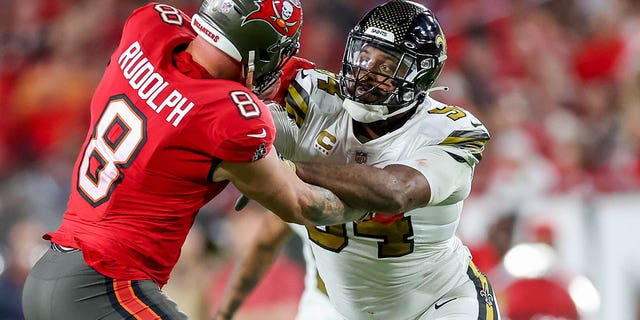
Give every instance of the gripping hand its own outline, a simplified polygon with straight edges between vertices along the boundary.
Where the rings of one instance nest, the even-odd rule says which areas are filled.
[[[306,59],[294,56],[282,67],[281,74],[279,80],[279,84],[278,89],[274,95],[271,99],[277,102],[281,105],[284,105],[284,98],[291,81],[295,78],[299,70],[308,69],[314,69],[316,64]]]

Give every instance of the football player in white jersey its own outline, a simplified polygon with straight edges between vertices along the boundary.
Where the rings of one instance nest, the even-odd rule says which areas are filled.
[[[445,63],[447,51],[445,36],[436,18],[428,8],[414,2],[392,0],[371,10],[350,32],[343,59],[343,66],[339,75],[319,70],[301,70],[291,82],[283,100],[288,116],[296,122],[294,128],[275,117],[279,140],[290,142],[279,150],[296,163],[298,175],[307,182],[329,188],[351,206],[371,211],[370,219],[344,224],[318,227],[306,226],[319,277],[325,285],[330,301],[343,318],[351,320],[370,319],[414,320],[419,319],[499,319],[500,315],[493,291],[486,277],[473,264],[469,251],[455,234],[465,199],[470,193],[474,169],[481,159],[489,134],[480,121],[465,109],[434,100],[428,96]]]

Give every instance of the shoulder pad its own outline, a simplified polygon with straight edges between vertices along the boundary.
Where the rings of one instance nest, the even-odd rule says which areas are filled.
[[[336,75],[327,71],[316,69],[309,69],[305,70],[301,70],[291,82],[287,90],[284,101],[287,112],[292,119],[295,119],[297,125],[300,127],[312,107],[316,112],[321,112],[326,113],[335,112],[336,107],[342,107],[336,103],[338,97],[340,102],[342,101],[338,79]],[[327,103],[329,100],[334,100],[330,103]]]
[[[439,145],[452,147],[462,152],[458,154],[464,158],[471,164],[475,164],[481,160],[486,142],[490,139],[490,135],[486,127],[469,111],[457,106],[447,105],[429,98],[431,103],[425,104],[427,116],[430,120],[431,125],[439,128],[440,141]]]

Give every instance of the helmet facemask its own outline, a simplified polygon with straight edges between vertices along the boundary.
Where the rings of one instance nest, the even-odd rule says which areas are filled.
[[[371,38],[351,34],[346,47],[340,81],[344,96],[356,102],[367,104],[394,106],[399,107],[414,100],[417,90],[413,84],[413,80],[417,74],[416,59],[410,54],[401,52],[391,46]]]
[[[253,80],[253,92],[259,95],[274,84],[278,80],[282,67],[299,51],[299,41],[287,43],[286,45],[280,45],[267,49],[267,51],[280,52],[278,62],[274,63],[270,57],[275,55],[272,53],[264,52],[256,59],[254,55],[253,61],[248,61],[247,64],[248,73],[252,72],[255,73],[256,65],[265,66],[263,69],[267,69],[270,65],[275,64],[275,66],[268,71],[260,74]],[[251,70],[251,63],[253,66],[254,70]]]
[[[371,10],[350,32],[345,50],[340,78],[341,91],[346,100],[361,104],[389,107],[389,111],[408,108],[416,105],[424,99],[442,71],[447,56],[446,40],[437,20],[431,11],[422,5],[409,1],[396,0],[387,2]],[[382,51],[386,57],[375,63],[367,60],[371,56],[370,52],[374,52],[379,58]],[[381,61],[390,61],[381,69]]]

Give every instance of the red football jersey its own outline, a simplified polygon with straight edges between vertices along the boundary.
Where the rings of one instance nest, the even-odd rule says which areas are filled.
[[[160,285],[165,284],[179,256],[181,248],[199,209],[219,193],[227,183],[212,183],[209,178],[219,161],[248,162],[260,159],[271,149],[275,131],[269,110],[256,96],[238,82],[213,79],[182,50],[195,36],[189,17],[171,6],[152,3],[135,11],[126,23],[121,40],[91,101],[91,126],[75,165],[71,196],[61,225],[56,232],[48,233],[43,237],[64,246],[80,248],[88,265],[107,276],[119,279],[152,279]]]

